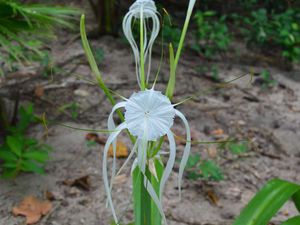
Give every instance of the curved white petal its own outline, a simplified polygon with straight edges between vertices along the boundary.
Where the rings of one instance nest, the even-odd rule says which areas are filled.
[[[176,154],[176,146],[174,137],[171,131],[169,131],[168,130],[167,135],[169,141],[170,149],[170,153],[168,161],[162,177],[161,179],[160,186],[159,196],[162,201],[162,193],[165,186],[165,184],[169,176],[172,171],[175,162]]]
[[[133,147],[129,155],[126,160],[123,164],[119,170],[116,175],[117,176],[120,174],[127,164],[131,159],[132,158],[134,154],[136,149],[137,149],[138,143],[138,142],[137,140]]]
[[[153,44],[159,33],[160,27],[160,21],[159,21],[157,9],[153,0],[138,0],[133,3],[128,12],[125,16],[123,20],[123,24],[122,25],[124,34],[130,44],[133,51],[134,56],[136,65],[136,73],[139,86],[141,86],[141,80],[140,82],[141,74],[140,68],[141,64],[141,58],[140,60],[141,50],[144,54],[144,64],[147,64],[146,82],[148,83],[150,73],[151,65],[151,56],[152,48]],[[144,45],[143,50],[139,48],[137,43],[133,36],[132,31],[132,26],[134,19],[139,19],[143,23],[144,31]],[[152,24],[152,26],[149,30],[147,24]],[[148,32],[150,32],[150,37],[148,40]],[[148,21],[151,20],[151,23]]]
[[[111,196],[111,193],[108,180],[107,169],[107,157],[109,148],[112,143],[122,130],[126,128],[126,124],[124,123],[122,123],[115,129],[116,131],[110,134],[104,148],[103,159],[103,166],[102,170],[103,174],[103,180],[105,189],[107,196],[108,202],[111,208],[114,219],[117,224],[118,224],[118,220],[116,214],[113,204]]]
[[[146,170],[147,154],[147,150],[148,142],[146,138],[148,130],[147,122],[145,125],[144,123],[144,132],[143,139],[139,141],[138,150],[138,157],[137,155],[138,164],[143,174],[144,174]]]
[[[182,178],[185,167],[188,160],[189,154],[190,154],[191,144],[191,135],[190,128],[188,122],[185,117],[180,111],[176,110],[175,111],[176,115],[182,120],[185,126],[186,132],[186,145],[184,150],[182,159],[180,165],[178,179],[178,181],[179,195],[181,199],[181,190]]]
[[[117,103],[113,108],[108,118],[108,130],[114,130],[115,128],[115,124],[113,119],[113,115],[116,110],[126,106],[126,102],[119,102],[121,103]],[[113,181],[114,178],[116,173],[116,149],[117,137],[113,142],[112,144],[113,148],[113,159],[112,172],[110,185],[110,189],[112,189]]]
[[[138,162],[136,157],[132,165],[131,170],[131,175],[132,175],[135,169],[138,165]]]

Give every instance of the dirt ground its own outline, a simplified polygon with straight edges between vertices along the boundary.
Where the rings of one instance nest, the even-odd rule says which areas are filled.
[[[193,181],[184,178],[182,200],[179,202],[176,180],[178,174],[177,165],[168,183],[164,196],[164,209],[170,225],[230,225],[240,211],[265,182],[276,177],[300,183],[300,153],[298,148],[300,144],[300,85],[296,78],[300,77],[300,70],[286,71],[250,60],[246,63],[241,63],[249,54],[241,55],[236,59],[224,60],[220,59],[214,62],[204,62],[196,55],[186,50],[178,69],[178,76],[174,103],[186,97],[197,94],[197,98],[177,107],[188,117],[195,138],[199,140],[212,140],[211,130],[222,129],[226,135],[239,138],[251,138],[248,153],[236,156],[226,152],[221,153],[222,157],[214,158],[223,169],[225,176],[224,182]],[[24,224],[23,217],[12,217],[11,208],[22,200],[23,196],[34,195],[43,198],[46,190],[54,194],[54,209],[37,224],[44,225],[108,225],[112,219],[110,210],[105,207],[105,197],[101,170],[103,145],[87,146],[85,139],[86,132],[73,130],[57,125],[49,126],[48,136],[45,141],[53,147],[52,158],[46,167],[47,175],[22,174],[13,181],[0,180],[0,225],[17,225]],[[79,39],[69,43],[70,37],[61,37],[53,46],[52,54],[64,69],[46,77],[35,77],[34,82],[21,73],[18,78],[7,80],[1,91],[2,94],[11,90],[13,86],[20,90],[22,102],[33,101],[38,113],[46,112],[48,119],[54,120],[78,127],[95,129],[106,128],[106,121],[111,107],[98,87],[78,78],[93,79],[82,50]],[[120,40],[109,37],[104,37],[92,43],[94,48],[101,47],[104,51],[105,60],[100,64],[107,86],[128,98],[133,91],[138,91],[134,70],[134,62],[129,47]],[[277,84],[272,88],[263,88],[257,76],[250,86],[248,76],[223,89],[206,92],[217,84],[208,74],[201,73],[196,69],[210,64],[218,65],[220,80],[227,81],[252,70],[256,73],[262,72],[264,68],[269,69]],[[119,216],[124,224],[132,221],[131,190],[131,181],[129,167],[119,178],[113,190],[113,197]],[[89,191],[63,184],[65,180],[75,179],[89,175],[91,185]],[[288,203],[273,220],[274,225],[295,214],[296,211],[292,203]],[[164,60],[156,88],[163,91],[168,77],[167,60]],[[72,102],[78,103],[77,118],[72,118],[69,111],[59,113],[58,108]],[[193,145],[192,152],[199,153],[206,158],[213,157],[208,154],[209,145]],[[30,135],[40,138],[44,137],[45,129],[40,125],[35,125],[30,131]],[[157,51],[154,55],[153,69],[158,67],[160,57]],[[175,127],[179,132],[184,126],[177,119]],[[38,96],[34,91],[41,86],[45,93]],[[121,138],[130,147],[132,146],[124,133]],[[179,159],[184,146],[179,145]],[[125,159],[118,159],[118,167],[123,163]],[[25,74],[36,74],[34,69]],[[211,194],[219,200],[212,201]],[[156,70],[151,72],[153,81]]]

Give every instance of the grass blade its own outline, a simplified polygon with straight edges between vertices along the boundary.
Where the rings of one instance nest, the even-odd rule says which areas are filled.
[[[293,217],[282,223],[281,225],[299,225],[300,223],[300,216],[295,216],[297,217]]]
[[[281,180],[275,179],[268,182],[254,197],[250,202],[244,209],[240,215],[235,221],[233,225],[267,225],[271,219],[286,202],[296,194],[296,193],[300,191],[300,186],[296,184]]]
[[[176,82],[176,75],[174,61],[175,60],[174,55],[174,50],[172,45],[170,42],[169,47],[169,51],[170,57],[169,55],[170,65],[170,76],[167,87],[166,92],[166,96],[171,100],[173,96],[174,91]]]

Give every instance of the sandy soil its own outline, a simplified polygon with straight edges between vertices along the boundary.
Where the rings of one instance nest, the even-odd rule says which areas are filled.
[[[292,78],[300,76],[299,71],[286,72],[275,68],[268,68],[278,84],[272,88],[262,88],[259,78],[255,77],[253,85],[248,85],[249,77],[245,77],[227,88],[199,95],[199,93],[217,85],[205,74],[197,72],[197,68],[208,65],[187,50],[178,69],[177,89],[174,102],[196,93],[200,96],[177,107],[187,116],[195,137],[202,140],[213,140],[210,131],[220,128],[229,136],[241,138],[251,138],[252,143],[248,152],[237,157],[227,152],[219,153],[223,157],[214,158],[223,169],[225,174],[225,180],[220,182],[196,181],[184,180],[182,200],[178,200],[176,184],[177,171],[176,166],[167,186],[164,198],[164,206],[167,217],[171,225],[224,225],[231,224],[233,220],[258,189],[269,179],[277,177],[300,183],[300,156],[299,151],[300,127],[300,84]],[[86,132],[77,131],[58,126],[51,126],[45,142],[53,147],[52,158],[46,167],[47,175],[22,174],[13,181],[0,180],[0,225],[15,225],[24,224],[23,218],[11,216],[11,208],[27,195],[44,196],[45,191],[51,191],[55,198],[53,211],[38,223],[42,225],[108,225],[112,218],[110,212],[105,206],[105,197],[101,172],[103,146],[99,145],[88,147],[85,141]],[[34,78],[34,82],[25,78],[7,81],[6,89],[2,89],[3,94],[13,86],[18,87],[22,93],[22,102],[33,101],[38,113],[47,112],[48,118],[83,128],[105,128],[107,117],[111,107],[100,90],[88,82],[75,78],[80,75],[88,79],[93,79],[81,48],[79,40],[66,44],[67,38],[62,38],[53,47],[52,53],[60,63],[67,62],[64,66],[64,70],[45,78],[39,77]],[[108,86],[127,97],[138,88],[136,84],[133,59],[126,44],[107,36],[98,41],[93,41],[93,47],[100,47],[104,50],[105,60],[100,64]],[[124,223],[132,221],[132,207],[130,203],[131,182],[129,167],[114,187],[113,194],[117,210]],[[213,62],[218,65],[220,79],[226,81],[252,70],[259,74],[266,67],[262,64],[240,64],[236,61],[221,61]],[[66,186],[62,183],[68,179],[75,179],[88,175],[91,180],[91,187],[88,191],[75,187]],[[272,221],[276,224],[297,212],[289,202]],[[76,102],[78,106],[78,118],[72,119],[69,112],[59,113],[57,108],[71,102]],[[164,61],[156,89],[164,90],[168,75],[167,61]],[[212,157],[208,154],[209,145],[193,145],[192,153],[199,153],[206,158]],[[30,135],[42,138],[45,129],[38,125],[31,128]],[[37,86],[43,86],[44,94],[38,97],[33,94]],[[157,68],[159,56],[156,52],[153,68]],[[130,149],[131,145],[124,133],[122,139]],[[218,199],[217,203],[212,201],[209,193],[213,193]],[[181,130],[182,124],[176,120],[176,130]],[[118,166],[123,163],[125,159],[118,159]],[[179,146],[179,152],[182,152],[183,146]],[[64,71],[73,71],[69,75]]]

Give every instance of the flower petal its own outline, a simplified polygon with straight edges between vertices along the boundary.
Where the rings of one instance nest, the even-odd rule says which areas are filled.
[[[167,132],[167,136],[169,141],[170,149],[170,153],[168,161],[166,166],[162,177],[160,183],[160,187],[159,196],[162,201],[162,193],[166,182],[169,176],[172,171],[175,162],[176,154],[176,146],[174,137],[171,131],[170,130]]]
[[[138,141],[137,140],[133,147],[129,155],[126,160],[121,167],[117,173],[116,176],[118,176],[125,167],[129,161],[130,161],[133,156],[138,145]]]
[[[111,208],[114,219],[117,224],[118,224],[118,220],[116,214],[113,204],[111,196],[111,193],[108,180],[107,171],[107,156],[109,148],[109,147],[122,130],[126,128],[126,125],[127,124],[123,123],[116,128],[116,132],[113,133],[109,136],[104,148],[103,159],[103,166],[102,170],[103,174],[103,180],[105,188],[106,194],[107,194],[108,202]]]
[[[120,108],[125,107],[126,103],[127,102],[119,102],[121,103],[117,103],[113,108],[108,118],[108,129],[110,130],[114,130],[115,128],[115,124],[113,119],[113,115],[116,110]],[[115,139],[112,144],[113,148],[113,159],[112,172],[110,186],[110,191],[112,188],[113,182],[112,182],[115,176],[116,172],[116,145],[117,139]]]
[[[181,199],[181,187],[183,172],[185,168],[186,164],[187,163],[190,152],[191,146],[191,135],[190,128],[188,122],[185,117],[180,111],[176,110],[175,111],[176,115],[182,120],[185,126],[186,132],[186,145],[184,150],[182,159],[180,165],[178,179],[179,196]]]
[[[154,1],[150,0],[146,0],[142,1],[139,0],[134,2],[129,11],[125,16],[123,20],[123,30],[124,34],[131,46],[134,55],[136,67],[136,73],[139,86],[141,86],[141,82],[140,65],[141,64],[140,53],[142,50],[144,53],[144,62],[142,63],[147,64],[146,84],[149,80],[150,71],[151,67],[151,60],[152,48],[153,44],[159,33],[160,29],[160,22],[158,16],[157,9]],[[144,29],[144,43],[143,50],[139,48],[136,41],[133,36],[132,29],[132,24],[135,19],[139,19],[142,21]],[[148,20],[152,20],[151,22],[152,26],[150,30],[150,34],[148,36],[147,31]]]

